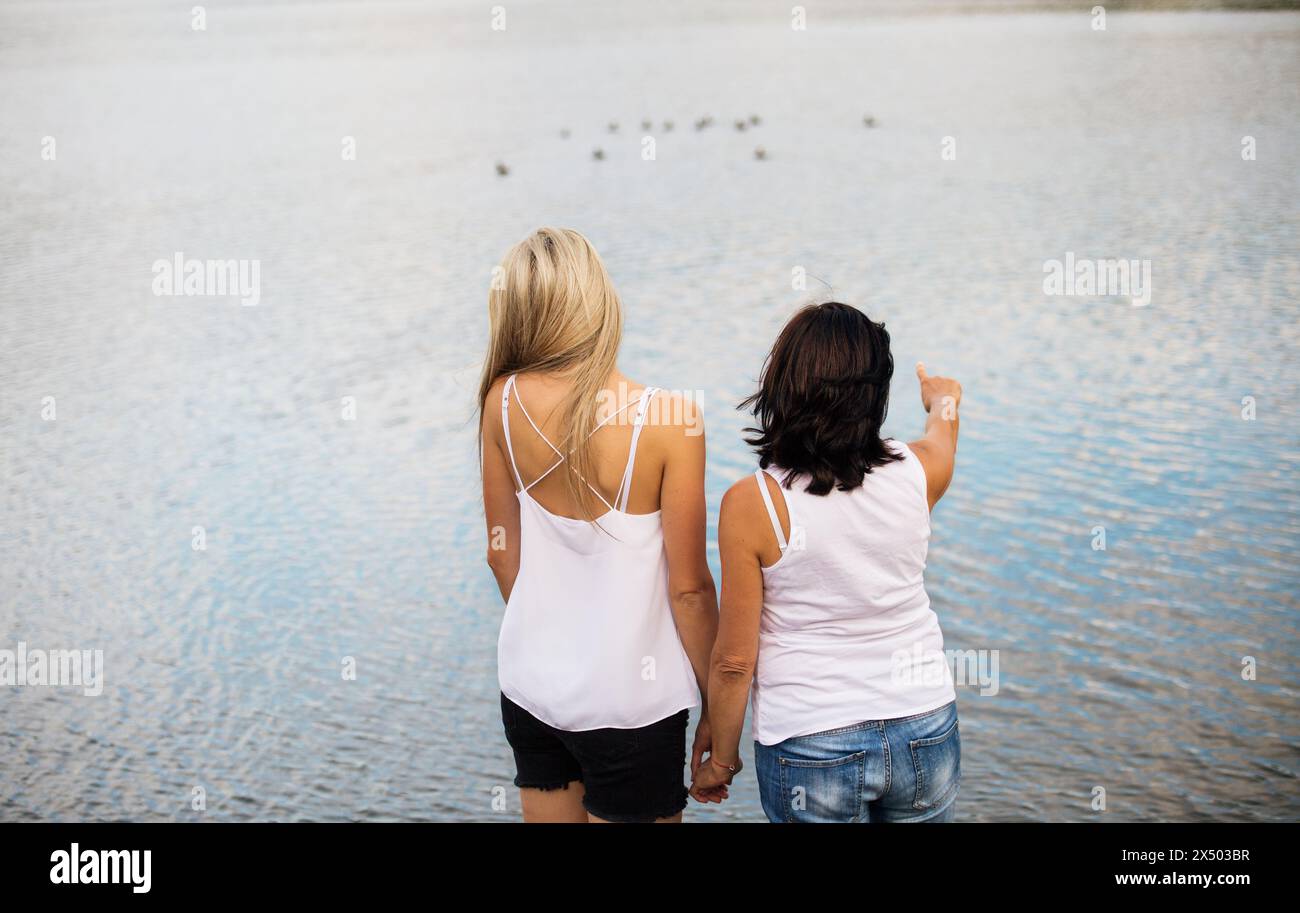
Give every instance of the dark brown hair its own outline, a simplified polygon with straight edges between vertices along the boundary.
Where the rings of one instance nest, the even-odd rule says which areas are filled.
[[[886,414],[893,367],[889,336],[883,323],[875,323],[857,309],[837,301],[801,308],[783,328],[764,364],[758,392],[744,400],[738,408],[752,410],[759,427],[744,429],[756,436],[745,441],[758,452],[762,468],[774,466],[808,478],[807,492],[825,496],[834,486],[845,492],[859,487],[873,468],[902,458],[887,447],[880,433]],[[792,483],[792,476],[783,480],[787,489]]]

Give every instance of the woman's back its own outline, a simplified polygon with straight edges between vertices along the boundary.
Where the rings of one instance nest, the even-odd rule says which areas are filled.
[[[819,495],[808,494],[797,476],[789,489],[766,482],[760,492],[773,503],[770,514],[778,540],[786,539],[779,561],[763,569],[763,605],[753,701],[755,738],[762,744],[775,744],[792,737],[860,722],[868,711],[873,719],[904,717],[932,709],[955,699],[951,676],[943,652],[943,638],[923,583],[930,528],[925,470],[907,445],[891,441],[887,445],[902,458],[874,468],[856,489]],[[788,538],[775,511],[775,498],[783,498],[788,514]],[[771,468],[774,479],[786,478],[781,469]]]
[[[500,388],[500,435],[509,458],[519,504],[519,570],[509,598],[498,645],[500,689],[509,699],[548,724],[567,731],[644,726],[700,702],[694,676],[674,625],[668,594],[668,571],[659,507],[664,455],[654,444],[643,445],[666,399],[656,389],[633,386],[621,377],[601,394],[600,423],[591,437],[593,471],[587,481],[596,506],[575,504],[561,474],[571,471],[554,431],[547,432],[548,418],[567,392],[556,378],[510,376]]]
[[[516,374],[509,415],[514,457],[525,483],[537,479],[528,492],[552,514],[585,519],[582,507],[575,502],[565,481],[563,468],[546,473],[558,458],[552,445],[561,446],[562,429],[561,412],[572,385],[562,377],[540,372]],[[600,496],[611,502],[620,488],[632,440],[637,403],[647,388],[619,374],[611,378],[597,396],[597,420],[610,419],[589,440],[596,471],[589,480]],[[659,509],[660,484],[665,455],[656,429],[663,424],[664,405],[671,397],[661,390],[649,400],[644,433],[638,443],[629,513],[650,513]],[[588,489],[587,510],[596,517],[608,507]],[[508,376],[493,387],[492,404],[499,406]],[[496,432],[502,426],[499,407],[492,417]],[[531,426],[530,416],[540,433]]]
[[[795,517],[792,547],[775,566],[765,569],[765,593],[771,606],[782,611],[764,613],[763,628],[773,632],[788,630],[876,638],[912,624],[930,606],[923,580],[930,528],[923,469],[903,443],[893,445],[905,459],[875,468],[858,488],[848,492],[836,490],[822,496],[808,494],[796,479],[792,486],[779,492]],[[782,471],[773,467],[772,474],[781,478]]]

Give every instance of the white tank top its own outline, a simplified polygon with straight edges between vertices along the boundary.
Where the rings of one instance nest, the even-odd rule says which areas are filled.
[[[755,474],[782,552],[777,562],[763,571],[764,593],[752,704],[754,739],[772,746],[792,737],[853,725],[864,721],[905,717],[934,709],[956,699],[951,672],[943,652],[943,637],[922,582],[930,531],[926,478],[919,460],[904,443],[886,442],[904,458],[872,469],[858,489],[819,496],[805,492],[806,478],[796,477],[791,488],[780,488],[789,512],[791,535],[787,543],[761,470]],[[773,466],[770,472],[779,483],[788,473]]]
[[[499,688],[509,699],[549,725],[566,731],[642,727],[701,703],[695,677],[676,630],[668,595],[668,574],[660,512],[639,515],[626,513],[638,440],[654,388],[645,388],[641,397],[604,419],[600,428],[633,404],[637,405],[631,444],[621,486],[612,505],[587,483],[609,510],[592,522],[550,514],[528,491],[565,460],[528,414],[510,376],[504,386],[502,400],[503,430],[518,490],[521,532],[519,572],[506,607],[498,644]],[[512,389],[521,412],[558,458],[542,475],[525,486],[515,462],[508,423]]]

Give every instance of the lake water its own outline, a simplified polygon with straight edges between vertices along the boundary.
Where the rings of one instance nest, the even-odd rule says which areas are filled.
[[[0,2],[0,595],[0,648],[102,649],[107,673],[102,696],[54,687],[0,688],[0,819],[515,820],[519,810],[497,706],[495,643],[502,607],[485,562],[472,413],[491,268],[509,245],[542,223],[580,228],[600,249],[628,307],[623,369],[642,381],[699,392],[708,423],[710,514],[728,484],[752,469],[736,410],[784,318],[822,285],[791,288],[796,267],[889,325],[899,367],[887,431],[906,438],[923,424],[910,367],[918,358],[966,387],[958,478],[936,514],[927,583],[951,649],[998,651],[998,693],[959,688],[964,750],[960,820],[1295,820],[1300,809],[1297,702],[1300,413],[1296,355],[1300,289],[1300,14],[1111,14],[1100,32],[1083,11],[957,16],[941,5],[816,6],[799,32],[781,5],[512,3],[500,32],[481,3],[210,4],[205,31],[192,30],[188,5]],[[1152,301],[1044,295],[1043,264],[1066,256],[1151,260]],[[260,302],[153,295],[153,262],[185,257],[260,261]],[[724,807],[689,807],[688,820],[762,820],[752,775],[744,772]]]

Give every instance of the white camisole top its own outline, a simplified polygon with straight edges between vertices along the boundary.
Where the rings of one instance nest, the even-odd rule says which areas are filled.
[[[506,697],[548,725],[571,732],[603,728],[639,728],[701,703],[694,673],[677,633],[668,597],[668,572],[660,513],[630,514],[626,512],[637,445],[654,387],[603,420],[599,428],[635,404],[632,440],[621,486],[612,504],[591,487],[609,510],[592,522],[551,514],[529,495],[529,490],[565,461],[562,453],[549,441],[525,409],[512,376],[505,383],[501,402],[503,429],[520,507],[520,568],[507,605],[498,641],[499,686]],[[514,458],[510,429],[511,392],[522,414],[558,457],[547,471],[525,485]]]
[[[787,739],[875,720],[896,719],[936,709],[955,699],[952,673],[943,650],[943,636],[923,583],[930,528],[926,480],[921,462],[904,443],[887,441],[904,459],[873,468],[858,489],[819,496],[805,492],[807,480],[796,477],[791,488],[780,488],[789,512],[791,535],[787,542],[761,469],[755,475],[782,553],[777,562],[763,570],[764,592],[752,703],[754,738],[763,745],[775,745]],[[768,471],[780,484],[788,473],[775,467]]]

